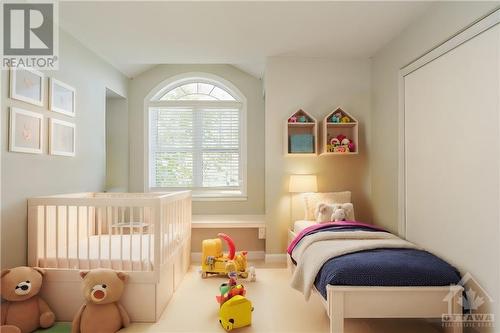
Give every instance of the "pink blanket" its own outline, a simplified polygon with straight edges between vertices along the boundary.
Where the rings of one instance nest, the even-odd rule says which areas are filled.
[[[377,227],[373,225],[355,221],[336,221],[338,222],[333,222],[321,223],[313,225],[304,229],[294,238],[290,244],[287,249],[287,253],[291,255],[293,250],[299,241],[304,237],[311,232],[333,226],[350,226],[367,227],[373,229],[377,231],[385,231],[384,229]]]

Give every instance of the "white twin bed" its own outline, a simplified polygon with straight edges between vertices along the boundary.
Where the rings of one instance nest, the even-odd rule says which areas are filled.
[[[307,276],[308,262],[303,262],[299,260],[310,260],[321,255],[323,251],[332,251],[331,247],[339,247],[341,252],[345,238],[358,237],[351,235],[355,232],[342,232],[338,239],[328,239],[318,234],[306,237],[317,237],[317,242],[302,238],[288,257],[288,266],[292,273],[292,284],[297,289],[297,280],[301,286],[302,279],[309,280],[314,297],[319,297],[324,305],[330,320],[330,333],[344,333],[344,318],[443,318],[448,314],[461,314],[462,310],[458,301],[461,296],[463,288],[459,285],[427,286],[383,286],[361,285],[335,285],[327,284],[326,289],[326,300],[311,281],[311,276]],[[307,196],[306,198],[306,220],[294,221],[293,230],[289,230],[289,245],[302,232],[307,228],[317,226],[317,222],[311,219],[311,200],[308,208]],[[350,192],[330,193],[329,201],[340,202],[350,202]],[[377,233],[390,240],[397,248],[399,243],[412,249],[412,244],[387,233]],[[447,331],[458,333],[462,333],[462,326],[450,322]],[[362,247],[366,240],[360,238],[357,245]],[[326,198],[312,200],[314,204]],[[307,299],[307,290],[301,290]],[[309,256],[303,254],[310,250]],[[345,243],[352,243],[351,239]],[[297,250],[302,244],[302,248]]]

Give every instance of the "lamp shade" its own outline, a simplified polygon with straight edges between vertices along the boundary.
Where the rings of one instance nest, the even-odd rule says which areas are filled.
[[[294,193],[317,192],[317,179],[316,175],[290,175],[289,188],[289,192]]]

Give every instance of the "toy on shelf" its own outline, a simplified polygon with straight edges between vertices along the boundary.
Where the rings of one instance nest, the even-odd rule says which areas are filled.
[[[327,151],[330,152],[344,153],[349,152],[355,152],[356,147],[355,146],[354,142],[346,137],[345,135],[340,134],[335,137],[331,138],[329,141],[329,145],[327,145]]]
[[[303,115],[298,117],[298,122],[303,123],[307,123],[308,121],[307,117]]]
[[[297,121],[297,117],[294,115],[292,116],[288,119],[288,123],[296,123]]]
[[[220,238],[203,240],[202,245],[202,255],[201,274],[202,278],[206,278],[209,274],[222,275],[226,275],[232,272],[236,272],[240,277],[247,278],[249,274],[247,268],[247,251],[241,251],[240,253],[236,254],[234,242],[229,236],[223,233],[219,233],[218,236]],[[222,251],[222,238],[226,243],[229,250],[229,254],[224,254]]]
[[[330,121],[332,123],[339,123],[342,116],[342,113],[341,112],[337,112],[335,113],[331,116]]]
[[[344,116],[340,119],[340,123],[348,123],[352,122],[350,118],[351,117],[345,116]]]

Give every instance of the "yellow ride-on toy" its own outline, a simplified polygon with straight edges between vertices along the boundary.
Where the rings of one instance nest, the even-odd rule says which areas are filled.
[[[233,240],[227,235],[219,232],[218,237],[220,238],[203,240],[202,245],[202,253],[201,274],[202,278],[206,278],[210,274],[223,275],[227,276],[228,273],[235,272],[242,278],[247,278],[249,274],[247,270],[247,251],[243,251],[237,254],[235,252],[235,248]],[[229,254],[224,254],[222,250],[222,238],[226,241],[229,250]]]

